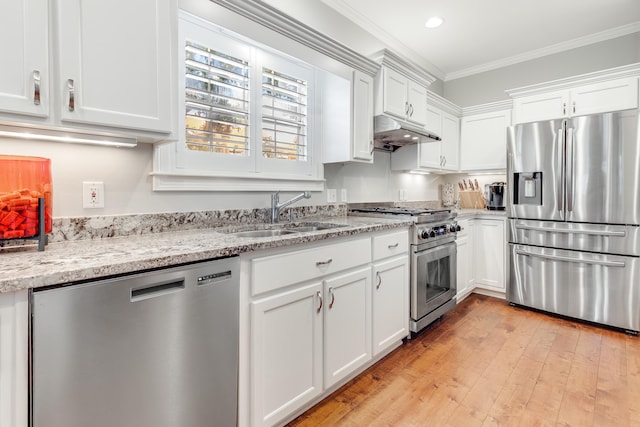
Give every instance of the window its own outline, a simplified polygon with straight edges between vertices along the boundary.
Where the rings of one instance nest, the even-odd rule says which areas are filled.
[[[193,189],[297,190],[319,190],[323,189],[322,168],[317,153],[320,147],[315,145],[313,106],[315,70],[312,66],[250,41],[191,15],[181,12],[179,27],[180,68],[179,73],[180,108],[178,140],[171,143],[171,148],[163,144],[156,145],[154,165],[156,176],[192,177],[199,182]],[[176,178],[177,185],[186,188],[179,181],[185,182],[186,178]],[[159,189],[157,183],[163,180],[154,178],[154,188]],[[243,180],[230,181],[224,178]]]

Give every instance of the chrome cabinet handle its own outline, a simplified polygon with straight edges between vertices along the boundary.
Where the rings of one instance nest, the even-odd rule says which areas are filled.
[[[388,245],[388,249],[393,249],[398,247],[399,245],[399,243],[397,242],[394,244],[390,244]]]
[[[41,88],[40,90],[41,80],[40,73],[38,70],[34,70],[32,76],[33,76],[34,88],[34,97],[33,99],[34,105],[40,105],[41,103],[41,94],[40,96]]]
[[[330,258],[328,260],[324,261],[320,261],[316,262],[316,266],[328,265],[334,261]]]
[[[447,162],[446,156],[442,156],[443,158],[443,162],[442,166],[445,167]]]
[[[373,154],[374,150],[374,143],[373,139],[370,139],[369,144],[370,150],[370,154]]]
[[[323,305],[323,300],[322,295],[320,291],[317,291],[316,295],[319,301],[319,305],[317,309],[316,310],[319,314],[322,309]]]
[[[624,262],[611,261],[589,260],[584,260],[582,259],[564,256],[532,253],[522,250],[515,250],[515,253],[519,255],[529,256],[552,260],[580,263],[587,264],[598,265],[610,267],[626,267]]]
[[[67,82],[67,87],[69,95],[68,108],[69,111],[72,112],[75,110],[75,97],[74,80],[72,79],[68,79]]]
[[[566,115],[566,103],[567,102],[563,103],[563,115]]]
[[[575,101],[573,101],[572,112],[575,113],[576,113],[576,105]]]
[[[376,286],[376,290],[378,290],[380,288],[382,281],[381,277],[380,272],[376,272],[377,282]]]
[[[409,112],[409,103],[407,102],[405,102],[405,114],[407,114],[408,116]]]
[[[414,109],[412,104],[409,104],[409,117],[412,117],[413,115]]]
[[[332,309],[333,306],[335,301],[335,294],[333,293],[333,289],[331,286],[328,290],[329,294],[331,298],[331,301],[329,305],[329,309]]]

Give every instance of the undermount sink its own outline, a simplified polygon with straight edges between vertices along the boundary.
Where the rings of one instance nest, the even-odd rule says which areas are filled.
[[[228,230],[223,232],[239,237],[251,238],[270,237],[274,237],[293,234],[326,230],[348,226],[345,224],[323,223],[295,223],[293,224],[281,224],[271,225],[271,227],[279,227],[277,228],[264,228],[265,226],[269,227],[269,225],[255,225],[260,228]]]
[[[271,237],[292,234],[296,233],[296,231],[284,229],[270,229],[265,230],[257,230],[245,231],[230,233],[238,237]]]

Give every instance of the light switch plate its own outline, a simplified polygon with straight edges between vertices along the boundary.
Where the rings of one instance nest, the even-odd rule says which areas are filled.
[[[347,202],[347,189],[341,189],[340,197],[340,201],[344,203]]]
[[[337,190],[335,189],[327,189],[327,202],[330,203],[336,203],[337,201]]]

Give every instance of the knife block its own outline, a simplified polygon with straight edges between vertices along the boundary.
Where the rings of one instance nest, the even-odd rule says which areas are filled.
[[[483,193],[477,190],[461,190],[459,192],[460,204],[461,208],[478,209],[485,209],[486,205]]]

